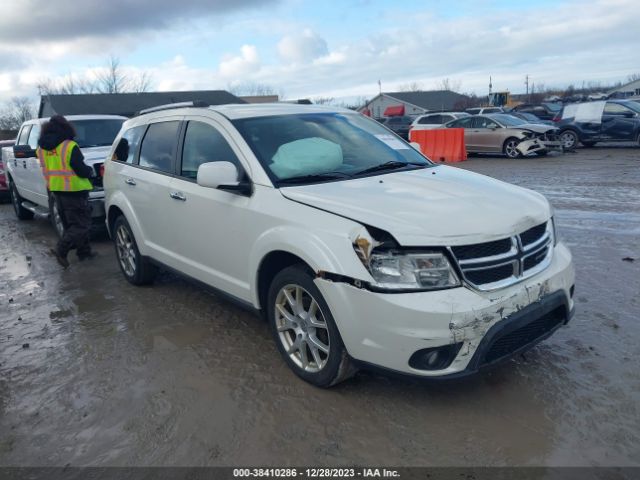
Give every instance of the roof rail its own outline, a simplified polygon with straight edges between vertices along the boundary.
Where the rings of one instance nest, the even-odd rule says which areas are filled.
[[[138,111],[135,115],[136,116],[159,111],[181,108],[193,107],[198,108],[203,108],[211,106],[206,102],[197,100],[195,101],[191,101],[175,103],[167,104],[149,108]]]

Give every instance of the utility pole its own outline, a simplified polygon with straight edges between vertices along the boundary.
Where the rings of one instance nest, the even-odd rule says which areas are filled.
[[[527,74],[525,78],[526,92],[526,93],[528,99],[529,91],[529,75]]]
[[[492,91],[492,78],[490,75],[489,88],[489,95],[491,95]]]

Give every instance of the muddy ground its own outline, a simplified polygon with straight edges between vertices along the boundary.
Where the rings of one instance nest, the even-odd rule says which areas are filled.
[[[364,373],[331,390],[319,390],[298,380],[280,358],[263,321],[172,274],[163,274],[152,288],[134,288],[125,281],[117,267],[111,243],[105,238],[95,243],[100,257],[88,264],[74,261],[71,268],[63,272],[46,252],[55,240],[53,229],[43,220],[17,222],[10,205],[0,205],[0,465],[348,465],[640,465],[640,148],[592,148],[559,157],[512,160],[501,158],[473,158],[460,166],[545,193],[556,209],[560,232],[573,251],[577,272],[577,313],[571,324],[525,355],[488,374],[452,383],[424,383]]]

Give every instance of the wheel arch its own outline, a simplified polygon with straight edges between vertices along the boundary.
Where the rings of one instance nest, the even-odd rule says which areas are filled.
[[[124,216],[130,226],[136,240],[137,246],[142,255],[146,255],[145,237],[139,223],[138,218],[126,197],[120,192],[115,192],[107,199],[105,220],[109,234],[113,239],[113,227],[116,220],[120,215]]]

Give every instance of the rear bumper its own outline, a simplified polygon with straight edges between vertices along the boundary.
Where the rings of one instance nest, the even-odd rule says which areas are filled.
[[[101,219],[105,217],[104,195],[104,191],[91,191],[89,194],[89,202],[91,209],[91,214],[92,218],[96,218]]]

